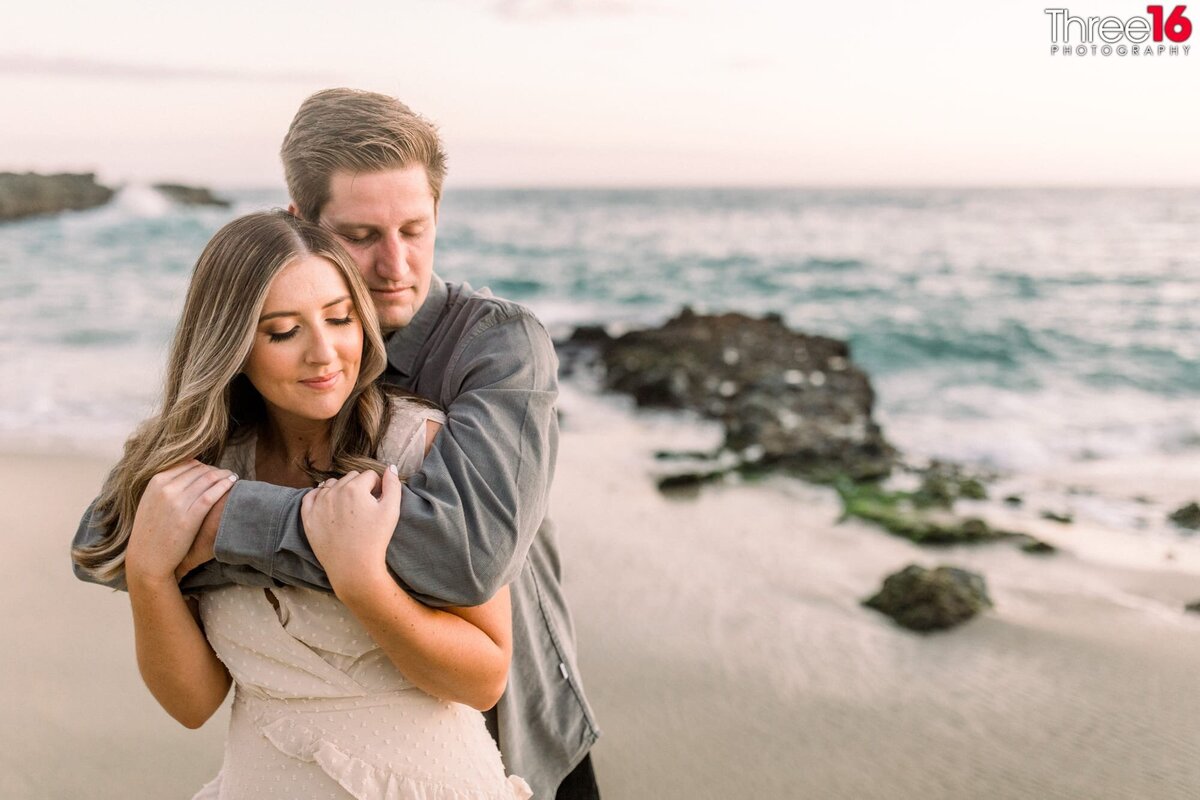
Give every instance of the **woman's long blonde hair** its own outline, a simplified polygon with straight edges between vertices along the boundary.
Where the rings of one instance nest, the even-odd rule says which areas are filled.
[[[387,426],[389,405],[375,381],[386,368],[386,355],[373,302],[353,261],[330,233],[282,211],[252,213],[230,222],[213,236],[196,264],[170,352],[160,412],[142,424],[126,442],[122,458],[108,475],[93,512],[92,524],[106,528],[106,535],[94,544],[73,549],[72,556],[79,568],[104,582],[122,576],[126,549],[137,507],[151,477],[166,468],[192,458],[207,464],[218,464],[232,435],[263,422],[266,412],[263,400],[241,371],[251,351],[261,310],[272,281],[283,269],[303,256],[318,256],[330,262],[344,277],[364,333],[360,373],[351,394],[333,421],[331,432],[332,469],[324,472],[304,464],[314,481],[322,476],[339,475],[351,470],[383,470],[383,465],[372,457]]]

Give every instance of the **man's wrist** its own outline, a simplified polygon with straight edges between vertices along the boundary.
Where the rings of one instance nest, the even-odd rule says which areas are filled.
[[[232,566],[247,566],[269,576],[273,575],[274,559],[282,538],[285,515],[291,507],[292,498],[303,491],[240,479],[225,496],[214,540],[214,558],[220,563]]]

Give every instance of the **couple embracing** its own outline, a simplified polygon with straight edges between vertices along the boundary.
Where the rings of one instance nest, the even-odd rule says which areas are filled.
[[[561,589],[557,547],[546,510],[557,445],[557,362],[547,332],[525,308],[432,273],[445,156],[435,128],[392,97],[340,88],[312,95],[299,109],[281,149],[291,202],[288,212],[263,212],[236,219],[214,235],[197,262],[170,354],[161,410],[138,429],[81,522],[71,554],[80,578],[129,590],[139,667],[145,684],[167,712],[189,728],[203,724],[236,687],[223,767],[197,798],[290,798],[321,797],[453,799],[599,797],[588,752],[598,735],[577,671],[572,623]]]

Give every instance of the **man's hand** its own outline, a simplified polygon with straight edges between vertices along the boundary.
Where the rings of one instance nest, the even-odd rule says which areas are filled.
[[[373,472],[350,472],[339,479],[330,479],[302,499],[301,514],[305,532],[312,550],[323,566],[336,595],[363,580],[387,575],[386,552],[400,514],[401,485],[393,466],[381,478]]]
[[[216,501],[206,515],[188,552],[175,571],[176,582],[182,580],[185,575],[197,567],[215,558],[215,543],[223,511],[229,494],[225,493]]]

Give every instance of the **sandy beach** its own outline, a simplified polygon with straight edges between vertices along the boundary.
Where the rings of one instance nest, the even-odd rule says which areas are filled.
[[[605,734],[593,753],[606,798],[810,797],[815,798],[1186,798],[1200,786],[1200,696],[1193,687],[1200,656],[1200,615],[1185,615],[1181,605],[1200,598],[1200,554],[1181,545],[1170,561],[1156,551],[1134,565],[1102,556],[1103,532],[1084,525],[1025,527],[1063,548],[1057,556],[1033,557],[1004,544],[970,549],[925,550],[856,522],[838,524],[839,506],[832,491],[777,477],[750,485],[715,485],[690,498],[665,499],[652,486],[653,449],[695,441],[702,433],[667,417],[630,415],[621,404],[570,393],[564,400],[565,423],[553,504],[577,626],[583,678]],[[126,597],[73,579],[66,550],[79,514],[99,486],[112,458],[9,454],[0,457],[6,503],[0,504],[7,556],[0,564],[5,725],[0,730],[0,796],[8,798],[187,798],[219,767],[226,711],[195,733],[179,727],[158,708],[137,678]],[[923,638],[858,605],[885,575],[911,563],[961,565],[985,574],[996,609],[954,631]]]

